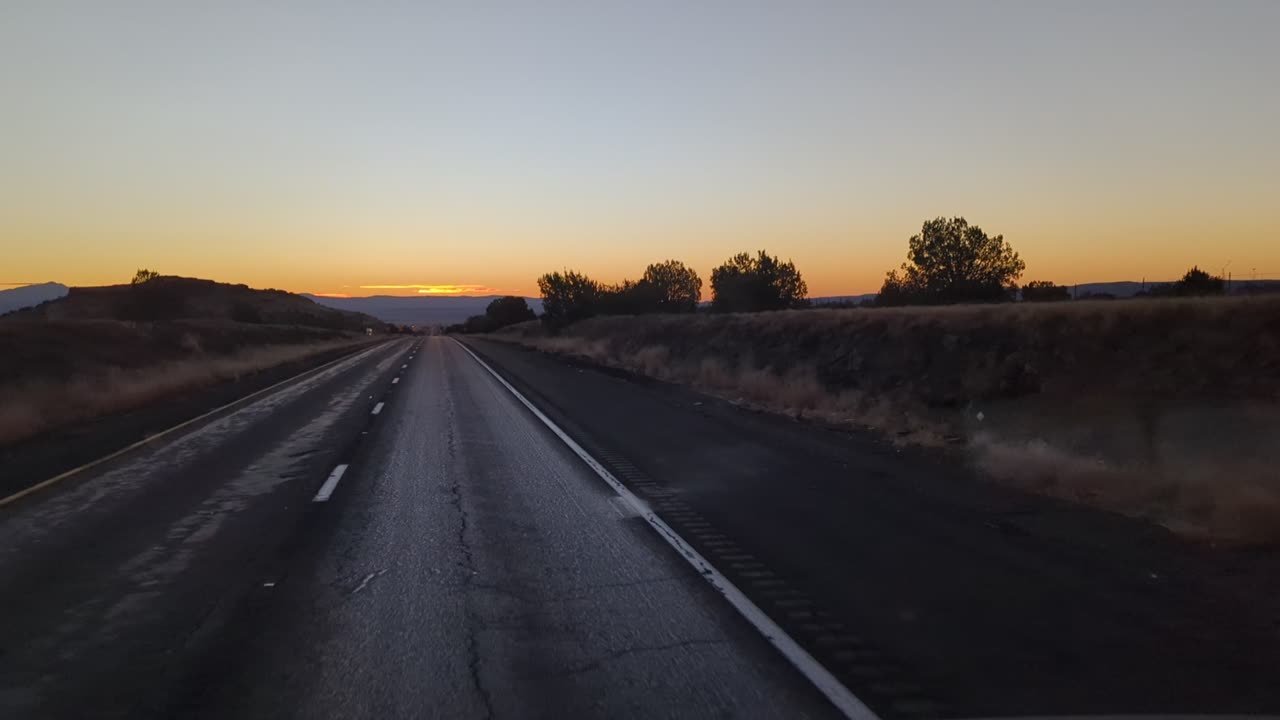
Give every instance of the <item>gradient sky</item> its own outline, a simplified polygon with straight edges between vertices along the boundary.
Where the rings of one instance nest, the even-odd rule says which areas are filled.
[[[54,280],[77,285],[126,282],[137,268],[301,291],[354,294],[409,293],[436,285],[536,294],[535,276],[567,265],[607,282],[638,275],[649,261],[680,258],[703,274],[734,252],[764,247],[797,263],[815,296],[875,291],[926,217],[958,214],[1009,240],[1028,263],[1027,279],[1073,282],[1175,277],[1193,263],[1243,277],[1280,273],[1280,1],[752,2],[298,2],[135,3],[7,0],[0,9],[0,284]]]

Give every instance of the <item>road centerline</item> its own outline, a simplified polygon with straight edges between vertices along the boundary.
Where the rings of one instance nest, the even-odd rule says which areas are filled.
[[[338,464],[313,498],[313,502],[325,502],[329,500],[336,487],[348,468],[348,464]]]

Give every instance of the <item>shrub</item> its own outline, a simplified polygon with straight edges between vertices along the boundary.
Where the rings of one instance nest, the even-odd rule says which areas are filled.
[[[1052,281],[1031,281],[1022,287],[1022,300],[1029,302],[1041,302],[1064,301],[1072,298],[1067,287],[1055,285]]]
[[[535,319],[536,315],[523,297],[511,296],[505,296],[491,301],[486,308],[484,317],[488,319],[492,329],[497,329],[522,322]]]

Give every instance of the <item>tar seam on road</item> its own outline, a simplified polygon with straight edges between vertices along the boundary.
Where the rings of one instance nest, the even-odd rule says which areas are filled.
[[[372,415],[378,415],[382,410],[385,404],[384,402],[378,402],[374,407],[371,412]]]
[[[846,717],[855,720],[878,720],[878,716],[769,617],[642,501],[512,385],[462,342],[453,340],[557,436],[602,479],[607,483],[683,558],[716,590],[825,697]]]
[[[349,466],[346,464],[341,464],[336,466],[328,478],[313,498],[313,502],[325,502],[329,499],[343,475]]]
[[[310,374],[318,374],[329,367],[374,349],[383,343],[379,343],[373,347],[358,350],[317,367],[302,372],[209,411],[198,416],[187,420],[102,457],[69,470],[0,499],[0,508],[4,508],[13,503],[29,495],[51,486],[75,475],[121,456],[196,423],[241,404],[246,404],[250,401]]]

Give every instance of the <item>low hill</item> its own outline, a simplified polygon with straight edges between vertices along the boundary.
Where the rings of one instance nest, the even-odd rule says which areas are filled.
[[[141,284],[94,287],[72,287],[64,297],[27,310],[12,314],[6,319],[60,321],[108,320],[147,322],[183,320],[222,321],[250,324],[291,325],[335,330],[362,331],[367,327],[382,328],[383,324],[371,316],[318,305],[306,297],[278,290],[256,290],[243,285],[233,285],[200,279],[162,276]]]
[[[388,323],[423,326],[459,324],[471,316],[483,314],[488,304],[499,296],[466,297],[416,296],[379,296],[340,298],[304,295],[318,304],[332,308],[368,314]],[[542,311],[541,299],[525,298],[530,307],[538,314]]]
[[[45,283],[29,285],[4,290],[0,290],[0,315],[31,307],[63,297],[68,293],[69,288],[59,283]]]
[[[96,419],[191,401],[205,390],[222,399],[238,396],[269,381],[309,367],[381,338],[366,337],[365,328],[385,329],[382,322],[365,315],[323,307],[299,295],[189,278],[161,277],[137,285],[73,288],[64,297],[0,317],[0,393],[0,448]]]

